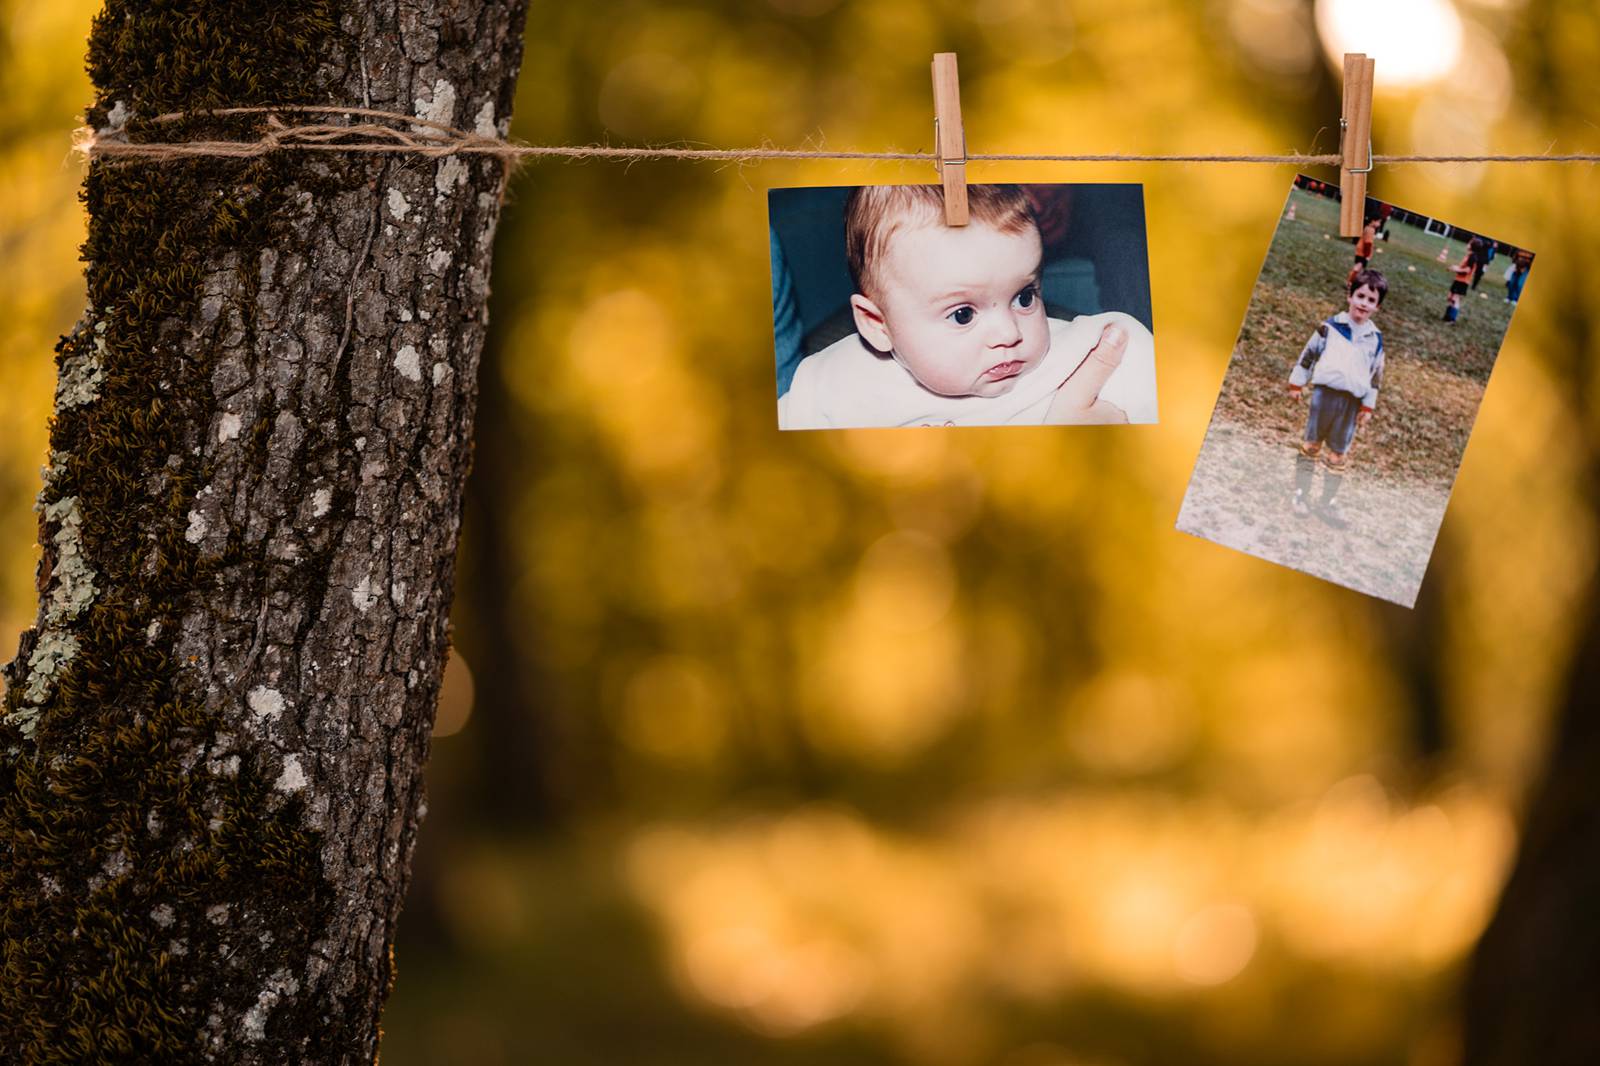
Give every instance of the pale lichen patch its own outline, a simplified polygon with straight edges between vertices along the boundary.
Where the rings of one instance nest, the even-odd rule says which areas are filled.
[[[397,189],[390,189],[387,196],[387,206],[390,213],[396,220],[402,222],[406,221],[410,209],[410,205],[405,196]]]
[[[227,777],[236,777],[238,773],[241,763],[240,757],[236,754],[231,754],[226,756],[209,760],[207,764],[209,770],[216,775]]]
[[[456,156],[445,156],[440,162],[435,177],[435,189],[441,197],[449,195],[457,185],[465,183],[468,177],[466,165]]]
[[[279,691],[266,686],[256,686],[249,691],[246,698],[247,705],[252,713],[252,724],[258,729],[272,721],[276,721],[281,715],[285,707],[285,700]]]
[[[307,785],[307,779],[297,756],[291,754],[285,757],[283,768],[274,786],[279,792],[293,793],[301,790]]]
[[[298,980],[285,969],[281,968],[274,972],[258,995],[256,1003],[246,1010],[242,1020],[243,1034],[247,1041],[258,1042],[265,1038],[268,1012],[283,999],[297,994],[300,987]]]
[[[100,132],[116,132],[122,130],[131,116],[131,111],[125,102],[119,99],[115,101],[107,113],[105,126],[101,128]]]
[[[226,903],[219,903],[208,907],[204,913],[207,920],[216,925],[222,925],[228,921],[230,912],[230,905]]]
[[[71,451],[50,449],[47,465],[40,469],[41,478],[44,488],[52,486],[65,470],[66,466],[72,455]],[[41,489],[40,498],[35,509],[42,510],[44,506],[43,499],[44,489]]]
[[[493,100],[486,100],[476,114],[474,121],[474,132],[480,136],[488,138],[494,138],[498,136],[498,130],[495,124],[495,109]]]
[[[197,509],[189,512],[187,516],[187,528],[185,532],[185,539],[188,543],[197,544],[203,540],[208,530],[207,518]]]
[[[401,347],[395,356],[394,365],[401,375],[414,382],[420,382],[421,376],[419,354],[414,346],[408,344]]]
[[[452,261],[451,253],[443,249],[438,249],[429,253],[426,259],[427,266],[435,273],[442,274]]]
[[[176,920],[175,912],[171,906],[163,903],[158,905],[151,910],[150,915],[151,920],[158,926],[162,928],[172,927]]]
[[[242,427],[242,418],[235,412],[224,412],[221,417],[218,430],[218,438],[220,444],[236,439],[239,435]]]
[[[79,616],[96,597],[95,572],[85,560],[81,534],[82,517],[77,496],[71,496],[47,505],[44,511],[45,520],[57,523],[57,530],[53,538],[56,560],[51,576],[52,586],[47,602],[44,621],[47,626],[57,626]]]
[[[456,102],[456,89],[450,81],[441,78],[435,81],[428,96],[417,100],[414,106],[414,112],[417,116],[431,121],[448,125],[453,122]]]
[[[331,489],[322,488],[315,491],[312,496],[312,509],[313,517],[321,517],[327,514],[331,507],[332,496]]]
[[[23,700],[28,706],[21,707],[9,718],[24,735],[31,735],[37,723],[39,707],[48,696],[51,683],[64,665],[78,653],[80,646],[78,639],[73,635],[48,629],[42,634],[29,659],[27,680],[23,693]]]
[[[115,880],[123,876],[132,868],[125,850],[119,848],[108,856],[102,868],[103,875],[109,880]]]
[[[358,612],[365,613],[376,603],[379,594],[373,587],[373,583],[370,574],[363,577],[352,591],[352,601]]]
[[[69,357],[63,361],[55,398],[58,412],[88,403],[98,398],[100,385],[104,377],[102,365],[91,355]]]

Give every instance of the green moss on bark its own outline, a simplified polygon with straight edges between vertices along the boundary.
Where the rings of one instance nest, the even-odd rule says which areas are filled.
[[[271,159],[92,166],[83,191],[91,222],[85,252],[90,308],[83,326],[57,347],[62,366],[92,355],[98,367],[91,400],[59,408],[50,443],[57,456],[41,502],[78,498],[76,536],[97,595],[54,636],[77,641],[23,737],[16,726],[39,633],[29,633],[9,671],[0,759],[0,1062],[40,1064],[206,1061],[208,1040],[232,1044],[257,987],[240,976],[301,971],[332,904],[331,888],[319,878],[321,836],[306,829],[302,801],[274,792],[270,775],[247,755],[232,764],[215,743],[219,723],[173,653],[181,617],[217,591],[223,565],[203,562],[184,535],[187,515],[209,474],[200,461],[201,441],[215,409],[210,377],[216,351],[193,343],[189,331],[205,274],[233,255],[248,295],[260,251],[275,239],[274,219],[290,191],[308,188],[304,162]],[[111,0],[95,22],[88,64],[100,97],[90,122],[103,125],[119,104],[136,139],[239,131],[249,124],[201,119],[152,127],[147,120],[162,112],[315,99],[315,74],[338,44],[338,8],[331,0],[222,2]],[[266,1036],[321,1034],[305,1055],[333,1059],[341,1025],[339,1005],[295,1001],[267,1017]],[[345,188],[366,181],[366,164],[354,163],[318,181]],[[267,926],[297,931],[265,943],[250,931]],[[49,545],[61,523],[47,512],[40,542]],[[225,1017],[200,1016],[205,1003],[226,1004]],[[40,588],[53,576],[47,557]]]

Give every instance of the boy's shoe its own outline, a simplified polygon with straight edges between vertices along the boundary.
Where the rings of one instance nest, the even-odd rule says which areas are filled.
[[[1306,500],[1303,492],[1297,490],[1293,496],[1292,505],[1292,509],[1297,516],[1304,517],[1310,515],[1310,508]]]
[[[1335,528],[1342,529],[1348,527],[1348,521],[1336,500],[1325,500],[1320,505],[1319,509],[1321,518]]]

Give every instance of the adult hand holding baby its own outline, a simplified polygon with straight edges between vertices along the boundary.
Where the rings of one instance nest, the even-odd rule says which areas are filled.
[[[1128,333],[1122,326],[1113,323],[1105,326],[1098,341],[1076,369],[1056,391],[1045,420],[1046,424],[1099,424],[1128,423],[1128,416],[1120,407],[1100,398],[1099,394],[1108,380],[1121,364],[1128,345]]]

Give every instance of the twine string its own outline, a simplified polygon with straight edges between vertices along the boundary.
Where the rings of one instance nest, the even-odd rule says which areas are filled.
[[[932,163],[938,158],[931,152],[870,152],[771,148],[614,147],[603,145],[538,145],[521,143],[463,130],[424,117],[368,108],[309,105],[284,105],[268,107],[236,107],[154,116],[151,123],[170,123],[185,119],[254,115],[267,115],[266,128],[255,140],[129,141],[123,127],[94,130],[84,126],[75,137],[75,148],[89,160],[162,162],[201,157],[247,159],[278,152],[335,152],[365,154],[411,154],[437,158],[455,155],[493,156],[511,162],[542,158],[722,161],[742,164],[774,160],[890,161]],[[965,158],[977,162],[1086,162],[1207,163],[1339,166],[1340,154],[1303,154],[971,153]],[[1600,153],[1456,155],[1398,154],[1370,156],[1373,164],[1444,163],[1598,163]],[[286,125],[279,116],[290,114],[341,116],[375,121]]]

